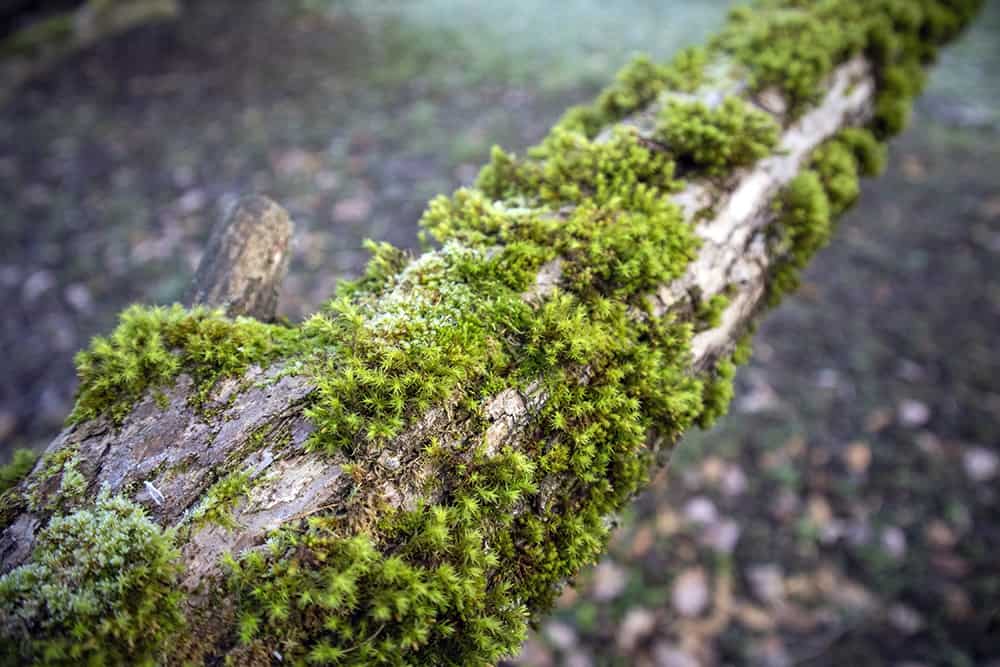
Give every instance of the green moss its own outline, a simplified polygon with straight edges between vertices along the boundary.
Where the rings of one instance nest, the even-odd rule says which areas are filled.
[[[723,314],[730,303],[730,299],[728,293],[729,289],[721,293],[717,294],[706,300],[699,298],[694,299],[694,321],[695,331],[698,332],[718,327],[721,323]]]
[[[708,55],[704,49],[690,48],[679,52],[670,63],[665,65],[652,62],[648,57],[640,55],[622,69],[617,75],[615,83],[602,92],[593,104],[574,107],[568,110],[556,127],[556,131],[567,131],[580,133],[592,139],[602,128],[619,120],[654,101],[660,93],[667,90],[691,93],[701,85]]]
[[[772,116],[735,97],[727,97],[720,105],[711,108],[698,101],[671,100],[659,113],[655,138],[664,143],[679,165],[698,168],[711,176],[720,176],[730,173],[737,167],[747,166],[770,154],[778,142],[780,127]]]
[[[247,494],[252,485],[250,470],[232,472],[211,486],[204,496],[201,502],[191,515],[192,524],[196,527],[211,523],[230,529],[234,529],[238,526],[232,517],[232,511],[239,499]]]
[[[83,500],[87,487],[87,480],[79,469],[80,460],[77,446],[67,446],[46,455],[42,460],[39,472],[28,482],[24,497],[29,508],[37,512],[47,512],[64,511],[71,508]]]
[[[289,350],[294,340],[294,331],[280,326],[264,324],[249,318],[226,319],[220,312],[197,308],[190,311],[176,304],[170,308],[133,306],[121,313],[119,327],[109,337],[96,337],[88,350],[77,353],[76,362],[80,384],[75,407],[67,421],[77,423],[104,415],[118,425],[129,412],[133,404],[149,389],[167,386],[182,372],[190,372],[198,386],[192,399],[198,404],[204,402],[217,381],[224,376],[241,374],[254,363],[264,364]]]
[[[19,449],[14,451],[11,462],[0,467],[0,493],[3,493],[17,485],[32,469],[38,458],[38,454],[32,450],[26,449]]]
[[[494,200],[505,200],[515,204],[544,205],[556,207],[565,202],[576,203],[585,198],[591,198],[602,204],[640,184],[667,192],[677,187],[670,156],[661,151],[651,150],[636,132],[618,127],[607,141],[590,140],[583,134],[556,128],[542,144],[531,151],[529,160],[519,160],[494,147],[490,164],[483,168],[476,187]]]
[[[512,509],[525,493],[532,491],[533,466],[521,453],[507,452],[492,458],[474,457],[455,487],[448,491],[446,504],[431,505],[384,518],[381,542],[366,534],[344,537],[330,519],[313,518],[300,530],[285,529],[273,536],[265,553],[253,552],[236,561],[230,558],[231,584],[240,601],[239,641],[268,655],[277,650],[288,660],[320,664],[357,665],[386,664],[487,665],[516,650],[526,633],[527,609],[511,597],[509,588],[492,580],[489,573],[500,564],[494,544],[512,520]]]
[[[132,664],[152,665],[171,635],[180,629],[184,621],[180,612],[181,594],[176,584],[178,551],[172,546],[172,533],[163,531],[146,517],[142,509],[121,496],[113,496],[103,489],[92,508],[53,518],[39,534],[30,563],[17,568],[0,578],[0,656],[6,664],[22,661],[48,665],[99,665]]]
[[[5,529],[18,513],[28,506],[28,498],[16,488],[20,483],[31,471],[38,458],[38,454],[28,449],[18,449],[13,454],[11,462],[0,467],[0,530]]]
[[[805,170],[790,182],[776,206],[779,211],[779,222],[775,229],[774,241],[779,247],[777,254],[782,257],[772,268],[769,276],[768,289],[769,302],[774,306],[781,299],[782,295],[797,288],[799,284],[799,273],[814,253],[828,241],[831,231],[831,204],[820,177],[815,171]]]

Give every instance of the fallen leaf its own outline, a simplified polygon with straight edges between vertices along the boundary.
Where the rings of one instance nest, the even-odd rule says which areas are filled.
[[[671,599],[673,607],[680,615],[691,617],[701,614],[705,609],[709,600],[708,582],[704,569],[699,567],[686,570],[677,577],[673,584]]]

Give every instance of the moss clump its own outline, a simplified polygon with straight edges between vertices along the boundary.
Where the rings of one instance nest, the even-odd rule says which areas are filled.
[[[859,179],[861,175],[875,175],[884,169],[886,156],[884,144],[880,143],[871,131],[865,129],[849,128],[840,132],[813,152],[808,169],[797,176],[787,187],[777,203],[778,221],[772,241],[780,246],[777,252],[784,257],[772,267],[769,278],[768,293],[769,302],[774,305],[780,301],[782,295],[797,288],[799,283],[799,273],[813,254],[829,240],[834,218],[849,208],[856,200],[860,191]]]
[[[266,656],[277,650],[287,660],[320,664],[355,665],[389,664],[488,665],[515,651],[526,633],[527,611],[504,582],[497,582],[490,574],[501,563],[494,545],[512,519],[512,509],[525,493],[532,491],[533,465],[522,455],[511,451],[488,460],[479,455],[466,465],[466,473],[446,495],[445,504],[428,505],[383,519],[381,540],[366,534],[345,537],[331,519],[313,518],[301,530],[285,529],[273,536],[265,552],[251,552],[238,561],[230,559],[231,585],[240,602],[239,639],[246,649]]]
[[[729,295],[724,292],[715,295],[706,301],[700,298],[695,300],[695,311],[694,315],[695,331],[702,331],[718,327],[721,323],[723,315],[730,302]]]
[[[168,308],[133,306],[121,313],[119,327],[109,337],[95,337],[89,349],[77,354],[76,363],[80,385],[75,406],[67,421],[74,424],[104,415],[118,425],[146,390],[167,385],[183,371],[191,372],[199,388],[192,399],[197,403],[205,401],[217,380],[225,376],[243,373],[253,363],[264,363],[288,351],[294,339],[294,332],[281,326],[265,324],[249,318],[226,319],[221,312],[198,308],[189,311],[176,304]]]
[[[14,451],[11,462],[0,467],[0,493],[3,493],[17,485],[31,470],[38,458],[38,454],[32,450],[26,449],[19,449]]]
[[[210,487],[202,501],[191,515],[192,524],[197,527],[203,526],[207,523],[213,523],[232,530],[238,526],[232,517],[232,511],[240,497],[245,496],[251,486],[251,476],[249,470],[234,472],[224,477]]]
[[[468,392],[490,369],[506,365],[504,348],[499,341],[504,326],[521,321],[530,309],[519,296],[527,284],[527,271],[515,269],[521,258],[516,247],[490,256],[486,250],[452,243],[411,263],[378,293],[356,293],[354,299],[339,297],[303,325],[303,333],[314,350],[304,368],[316,384],[316,398],[306,413],[316,426],[309,447],[331,452],[344,449],[351,451],[366,442],[378,445],[400,433],[409,416],[423,412],[460,390],[478,400],[478,394]]]
[[[593,104],[574,107],[568,110],[556,127],[556,131],[568,131],[580,133],[591,139],[604,127],[653,102],[662,91],[692,92],[701,85],[709,54],[705,49],[690,48],[680,51],[669,64],[657,64],[645,56],[638,56],[617,74],[615,82],[600,94]]]
[[[782,295],[797,288],[799,284],[799,273],[814,253],[828,241],[831,233],[831,204],[818,172],[807,170],[802,172],[791,181],[777,204],[780,216],[775,239],[781,246],[777,253],[783,258],[772,267],[768,287],[769,301],[773,306],[779,301]]]
[[[746,66],[752,88],[757,91],[770,87],[779,89],[790,102],[792,115],[798,115],[823,93],[823,82],[836,66],[855,55],[865,54],[877,64],[880,90],[877,106],[876,128],[883,137],[896,133],[905,125],[910,101],[919,91],[924,76],[921,66],[935,59],[939,45],[951,38],[967,23],[982,4],[981,0],[876,0],[860,3],[849,0],[759,0],[751,5],[734,9],[724,30],[712,44],[712,50],[729,56]]]
[[[780,127],[772,116],[735,97],[728,97],[715,107],[710,107],[698,101],[671,100],[660,110],[655,138],[664,143],[679,165],[689,168],[696,168],[711,176],[721,176],[731,173],[734,168],[749,165],[770,154],[778,142]]]
[[[38,512],[48,512],[65,511],[77,505],[84,497],[87,487],[87,480],[79,469],[80,459],[77,446],[67,446],[45,455],[41,463],[39,472],[27,483],[23,499],[32,510]]]
[[[0,578],[0,655],[6,664],[23,661],[49,665],[103,665],[124,664],[153,665],[170,636],[181,628],[183,620],[180,610],[181,596],[176,583],[179,553],[172,544],[172,533],[163,531],[148,519],[141,508],[121,496],[113,496],[105,489],[99,494],[94,507],[54,518],[39,534],[30,563],[17,568]]]
[[[14,452],[11,462],[0,467],[0,530],[6,528],[17,513],[27,506],[27,499],[16,487],[31,471],[38,458],[38,454],[28,449],[19,449]]]
[[[650,149],[635,132],[618,127],[607,141],[597,142],[580,133],[557,129],[552,132],[543,144],[530,152],[530,160],[519,160],[495,147],[489,164],[483,169],[476,186],[492,199],[526,203],[557,207],[563,203],[576,203],[588,198],[602,203],[641,184],[667,193],[676,187],[672,160],[668,154]],[[522,202],[525,197],[531,197],[530,202]]]

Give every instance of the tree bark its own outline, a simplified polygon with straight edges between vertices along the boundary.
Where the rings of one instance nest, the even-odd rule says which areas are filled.
[[[275,318],[281,283],[287,273],[289,258],[288,252],[293,232],[293,225],[287,213],[280,205],[262,196],[250,196],[239,200],[230,215],[214,228],[187,299],[189,304],[224,308],[229,317],[246,316],[266,322]]]

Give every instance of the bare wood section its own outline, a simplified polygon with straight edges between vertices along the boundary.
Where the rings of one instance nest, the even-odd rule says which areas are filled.
[[[215,226],[209,240],[187,300],[190,305],[222,306],[231,317],[243,315],[265,321],[274,320],[281,284],[287,273],[293,226],[288,214],[280,205],[263,196],[247,196],[238,201],[230,215]]]

